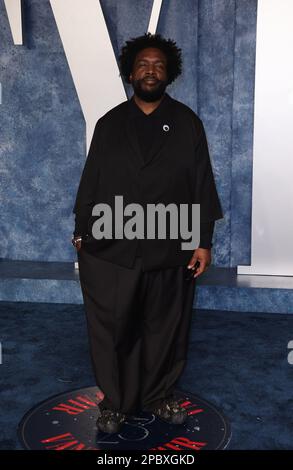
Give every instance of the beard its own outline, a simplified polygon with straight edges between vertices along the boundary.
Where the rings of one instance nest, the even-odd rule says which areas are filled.
[[[140,80],[136,80],[132,81],[132,86],[135,93],[138,97],[144,101],[149,102],[153,102],[159,100],[163,95],[167,86],[167,81],[157,80],[156,84],[153,87],[149,88],[145,88],[144,81],[143,79],[138,79]]]

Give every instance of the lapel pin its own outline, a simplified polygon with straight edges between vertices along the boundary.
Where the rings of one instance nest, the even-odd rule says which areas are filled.
[[[165,132],[169,131],[169,126],[166,124],[164,124],[163,127],[163,129]]]

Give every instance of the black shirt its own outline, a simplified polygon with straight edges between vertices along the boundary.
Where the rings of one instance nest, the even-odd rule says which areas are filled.
[[[166,109],[164,97],[157,108],[149,114],[145,114],[136,103],[133,95],[130,100],[129,107],[133,124],[133,131],[137,133],[138,140],[140,145],[141,152],[145,161],[147,158],[154,141],[159,138],[160,133],[163,132],[161,125],[161,118],[165,116],[168,121],[168,116],[166,113]],[[212,240],[214,228],[214,221],[211,222],[201,223],[200,230],[200,242],[199,247],[204,248],[212,248]],[[142,249],[141,240],[138,240],[138,246],[136,256],[142,256]]]

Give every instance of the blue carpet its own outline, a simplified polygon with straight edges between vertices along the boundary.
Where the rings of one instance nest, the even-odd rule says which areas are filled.
[[[288,363],[288,342],[293,339],[293,315],[267,314],[203,310],[196,310],[194,314],[189,344],[188,361],[177,387],[197,394],[222,409],[231,422],[232,436],[228,449],[293,449],[292,400],[293,366]],[[0,449],[21,449],[16,433],[17,426],[24,413],[38,402],[70,389],[95,385],[89,357],[85,316],[82,305],[0,302],[0,318],[2,353],[0,396],[1,407],[0,428]]]

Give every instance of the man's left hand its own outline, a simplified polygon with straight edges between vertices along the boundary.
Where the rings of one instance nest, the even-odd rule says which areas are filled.
[[[192,269],[197,261],[199,261],[200,265],[196,270],[195,272],[196,272],[193,277],[195,278],[202,274],[202,273],[208,269],[208,267],[211,263],[211,249],[202,248],[198,248],[196,249],[195,249],[192,257],[188,265],[188,268]]]

